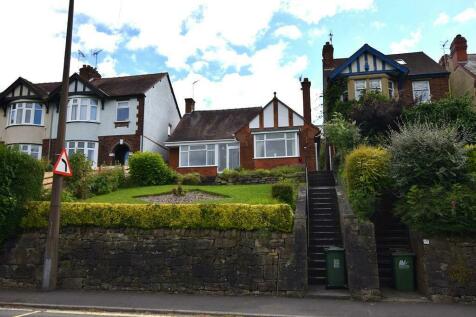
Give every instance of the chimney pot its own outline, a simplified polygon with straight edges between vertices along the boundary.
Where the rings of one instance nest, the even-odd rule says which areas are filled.
[[[304,121],[308,123],[312,123],[311,112],[311,106],[310,89],[311,83],[308,78],[304,78],[302,82],[301,81],[303,100],[303,111]]]
[[[94,79],[100,79],[101,77],[100,73],[97,70],[97,69],[89,65],[82,65],[84,66],[79,69],[79,75],[88,81],[90,81]]]
[[[186,114],[195,111],[195,102],[193,98],[185,98],[185,112]]]

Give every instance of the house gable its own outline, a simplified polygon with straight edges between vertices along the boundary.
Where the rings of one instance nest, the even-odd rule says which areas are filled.
[[[348,76],[377,73],[397,73],[408,74],[408,68],[373,48],[367,44],[365,44],[343,63],[335,69],[329,74],[329,78],[333,79],[338,76]]]
[[[291,127],[304,125],[304,121],[303,117],[277,98],[275,97],[265,106],[261,112],[250,121],[248,126],[250,129],[271,128]]]

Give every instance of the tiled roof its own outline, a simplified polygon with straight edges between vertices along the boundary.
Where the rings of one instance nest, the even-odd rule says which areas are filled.
[[[252,120],[263,109],[260,107],[253,107],[251,108],[243,108],[205,111],[195,111],[185,114],[167,141],[170,142],[209,140],[233,139],[236,132],[241,128]]]
[[[412,53],[389,54],[385,56],[395,60],[400,59],[404,60],[406,63],[404,66],[409,69],[409,75],[419,75],[437,73],[442,73],[446,72],[445,68],[440,65],[435,61],[423,52],[410,52]],[[335,69],[341,65],[348,59],[346,58],[334,58]]]
[[[466,69],[470,72],[476,76],[476,54],[468,54],[468,60],[464,67]]]

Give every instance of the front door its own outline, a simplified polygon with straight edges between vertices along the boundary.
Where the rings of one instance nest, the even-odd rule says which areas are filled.
[[[240,155],[239,146],[235,145],[228,145],[227,166],[228,169],[235,169],[240,167]]]

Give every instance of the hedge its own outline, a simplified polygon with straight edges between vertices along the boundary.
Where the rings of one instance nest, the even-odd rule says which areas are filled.
[[[233,229],[250,231],[255,230],[291,232],[293,224],[293,211],[287,204],[265,205],[231,204],[150,204],[146,205],[138,204],[110,204],[88,203],[63,203],[61,209],[61,226],[91,226],[105,228],[132,228],[149,229],[168,228],[228,230]],[[47,228],[48,222],[49,202],[33,202],[27,205],[27,212],[21,223],[22,229],[32,229]]]

